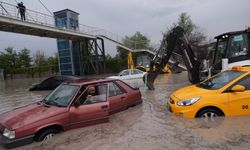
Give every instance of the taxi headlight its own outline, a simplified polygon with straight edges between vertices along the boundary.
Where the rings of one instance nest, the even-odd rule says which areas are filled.
[[[184,100],[177,102],[177,105],[182,106],[189,106],[193,104],[198,101],[201,97],[194,97],[196,98],[192,98]]]
[[[8,130],[6,127],[3,132],[3,136],[4,136],[10,139],[14,139],[15,137],[15,131]]]

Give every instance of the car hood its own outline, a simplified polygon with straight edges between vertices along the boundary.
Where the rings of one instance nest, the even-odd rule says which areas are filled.
[[[21,107],[17,108],[8,112],[4,113],[0,115],[0,124],[1,124],[6,127],[13,130],[14,129],[27,125],[31,124],[44,119],[60,114],[61,114],[67,111],[67,108],[62,107],[48,106],[43,105],[45,104],[39,103],[34,103]]]
[[[217,90],[211,90],[200,88],[195,85],[190,86],[186,87],[180,89],[176,91],[172,94],[174,96],[180,100],[182,100],[190,98],[198,97],[212,94],[216,94]]]

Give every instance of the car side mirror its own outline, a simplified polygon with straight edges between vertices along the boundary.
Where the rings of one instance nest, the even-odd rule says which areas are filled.
[[[232,87],[231,90],[233,92],[242,92],[246,90],[245,86],[240,85],[236,85]]]

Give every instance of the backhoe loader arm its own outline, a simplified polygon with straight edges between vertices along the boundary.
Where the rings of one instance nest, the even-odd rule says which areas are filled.
[[[184,31],[181,27],[177,26],[172,30],[168,36],[164,36],[159,50],[153,59],[150,65],[150,70],[147,76],[147,85],[149,90],[153,90],[154,88],[153,84],[161,69],[165,67],[169,60],[175,49],[178,48],[181,52],[182,57],[187,68],[189,79],[191,83],[196,83],[200,81],[200,73],[199,69],[200,63],[195,56],[191,47],[185,35]]]

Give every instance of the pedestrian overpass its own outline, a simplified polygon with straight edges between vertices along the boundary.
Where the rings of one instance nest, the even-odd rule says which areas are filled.
[[[71,57],[70,62],[62,62],[65,60],[62,55],[61,62],[59,59],[60,67],[59,67],[61,71],[63,65],[68,65],[68,68],[73,68],[72,75],[81,75],[86,74],[87,70],[91,70],[98,74],[105,73],[105,56],[104,39],[114,42],[117,46],[121,47],[126,50],[134,52],[142,52],[142,51],[150,53],[154,55],[156,51],[152,51],[148,49],[141,49],[138,43],[136,43],[133,41],[125,41],[131,43],[132,47],[127,47],[122,44],[124,42],[124,38],[105,30],[99,28],[83,25],[78,23],[71,27],[63,26],[58,26],[56,21],[57,19],[55,14],[59,12],[54,12],[54,16],[42,13],[34,10],[26,9],[26,21],[21,20],[19,12],[16,5],[11,4],[0,1],[0,31],[10,32],[43,37],[60,39],[58,40],[58,44],[61,39],[65,39],[78,42],[77,46],[80,52]],[[76,62],[79,62],[79,64],[75,66],[74,65],[72,60],[77,57],[79,57]],[[80,68],[78,73],[74,72],[74,68]],[[70,42],[71,46],[75,46],[74,42]],[[59,50],[59,57],[61,56],[61,52]],[[74,13],[73,11],[69,10],[69,11]],[[180,66],[183,68],[185,66]]]

